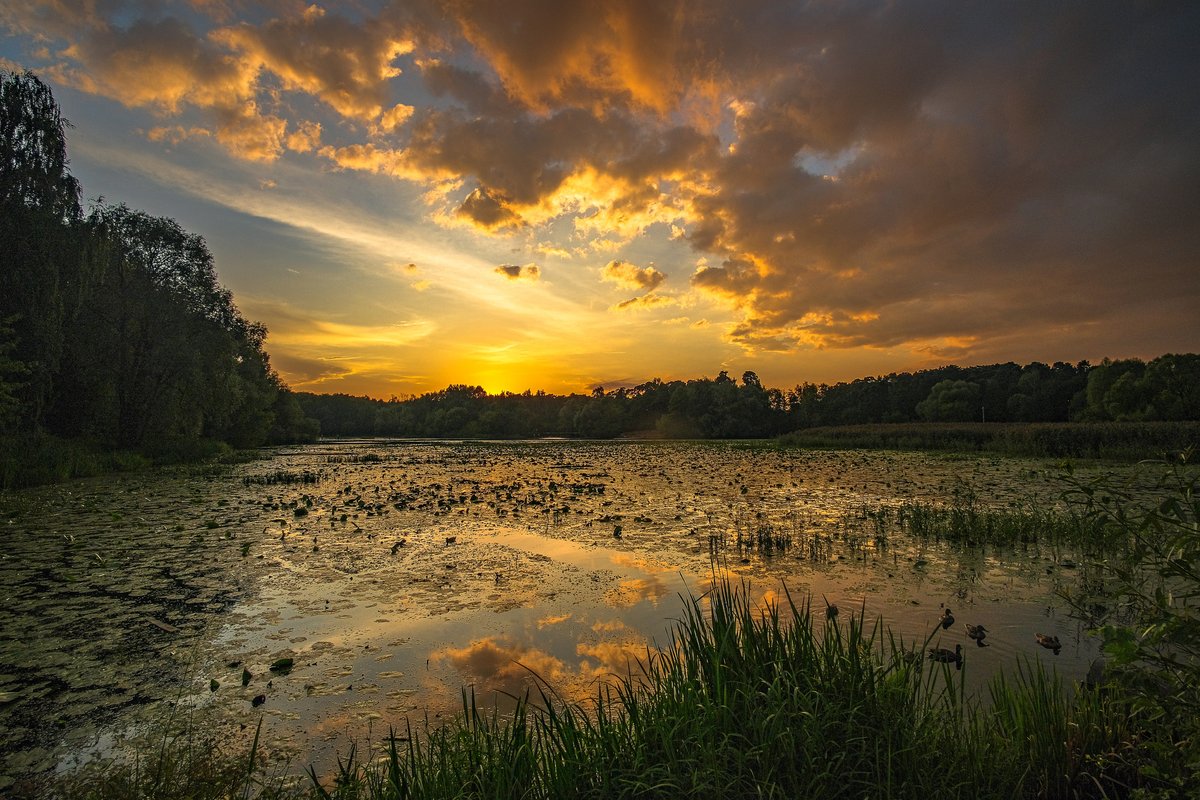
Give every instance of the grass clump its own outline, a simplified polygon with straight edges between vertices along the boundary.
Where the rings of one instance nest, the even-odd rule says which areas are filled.
[[[1027,544],[1072,545],[1087,550],[1096,549],[1105,539],[1102,521],[1071,506],[1059,508],[1049,505],[1032,503],[1002,508],[995,508],[979,503],[973,492],[964,488],[952,494],[951,500],[942,503],[912,500],[894,507],[864,508],[859,511],[859,518],[870,521],[877,535],[887,536],[892,527],[918,539],[947,542],[972,546],[1006,546]]]

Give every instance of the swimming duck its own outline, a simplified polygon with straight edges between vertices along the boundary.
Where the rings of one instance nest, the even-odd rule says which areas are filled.
[[[983,625],[973,625],[968,622],[965,626],[968,634],[968,637],[981,643],[987,634],[987,628]]]
[[[839,613],[838,605],[832,604],[822,595],[826,605],[826,615],[828,620],[836,620]]]
[[[947,630],[955,623],[955,619],[949,608],[945,608],[941,616],[940,623],[942,628]]]
[[[944,663],[955,663],[960,669],[962,663],[963,657],[961,653],[961,644],[956,644],[954,651],[944,648],[928,648],[927,655],[929,660]]]
[[[1035,639],[1039,645],[1052,650],[1056,656],[1061,649],[1062,646],[1057,636],[1053,636],[1041,633],[1035,633]]]

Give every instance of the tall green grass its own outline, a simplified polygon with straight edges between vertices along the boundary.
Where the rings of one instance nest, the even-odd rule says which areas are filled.
[[[512,717],[480,712],[471,695],[465,695],[462,719],[448,727],[410,728],[390,738],[381,759],[351,757],[331,781],[312,776],[317,793],[324,798],[792,797],[1071,797],[1121,791],[1092,755],[1118,750],[1129,733],[1103,695],[1085,690],[1074,696],[1057,678],[1028,663],[1012,678],[994,682],[989,707],[965,698],[960,672],[922,660],[923,650],[893,639],[878,623],[868,626],[860,615],[840,622],[814,619],[808,604],[756,605],[747,586],[721,581],[702,598],[689,598],[668,645],[649,651],[637,670],[612,679],[589,705],[564,702],[545,685],[534,699],[521,699]]]

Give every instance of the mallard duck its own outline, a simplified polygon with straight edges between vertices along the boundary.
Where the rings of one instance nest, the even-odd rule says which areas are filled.
[[[1062,646],[1057,636],[1053,636],[1041,633],[1035,633],[1035,639],[1039,645],[1052,650],[1057,655]]]
[[[968,634],[968,637],[980,643],[987,635],[987,628],[983,625],[973,625],[968,622],[965,626]]]
[[[948,630],[954,623],[955,619],[949,608],[945,608],[941,616],[940,621],[941,627]]]
[[[961,653],[961,644],[956,644],[954,651],[944,648],[929,648],[927,652],[927,656],[930,660],[943,663],[954,663],[961,664],[963,657]]]

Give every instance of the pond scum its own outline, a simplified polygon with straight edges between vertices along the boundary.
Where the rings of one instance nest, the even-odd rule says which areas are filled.
[[[1200,631],[1195,612],[1200,590],[1197,478],[1174,473],[1156,504],[1135,509],[1127,497],[1078,483],[1083,514],[1112,543],[1125,542],[1107,568],[1109,595],[1132,613],[1123,627],[1110,621],[1101,631],[1113,657],[1108,670],[1090,685],[1067,684],[1028,659],[991,682],[986,700],[968,699],[962,675],[972,667],[970,652],[955,664],[933,662],[925,642],[900,642],[881,624],[853,615],[816,614],[784,589],[776,600],[756,602],[749,586],[718,574],[705,594],[684,598],[682,613],[665,645],[649,649],[635,671],[610,679],[587,704],[565,702],[544,682],[509,715],[481,709],[465,690],[461,717],[447,725],[409,723],[366,754],[352,749],[333,776],[286,777],[257,751],[258,734],[248,746],[230,753],[209,734],[168,733],[130,761],[94,763],[56,782],[48,796],[99,798],[148,797],[491,798],[628,797],[854,797],[1125,797],[1200,797],[1200,661]]]

